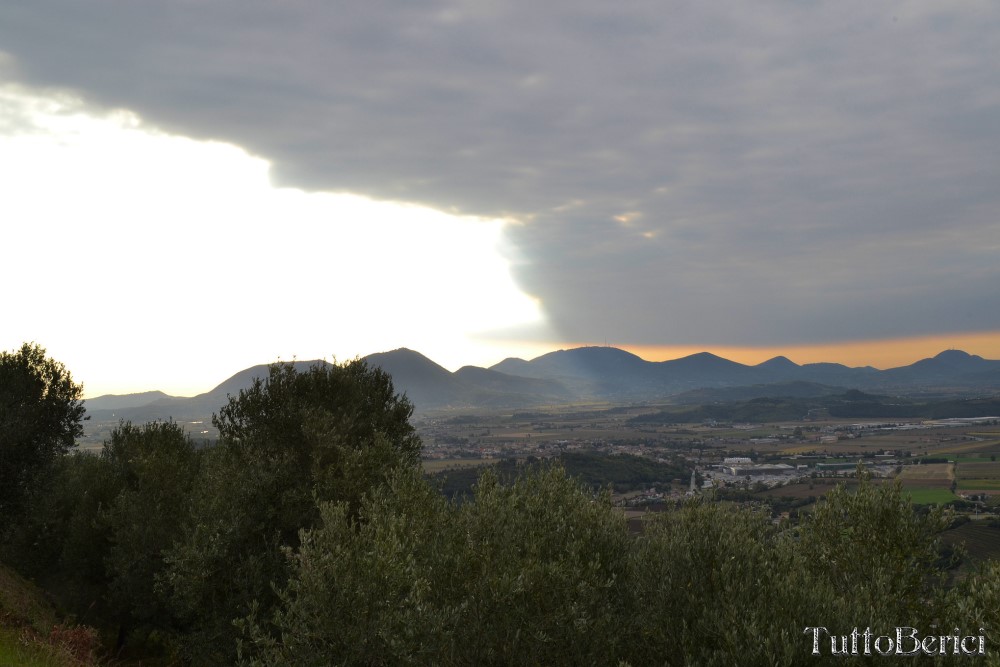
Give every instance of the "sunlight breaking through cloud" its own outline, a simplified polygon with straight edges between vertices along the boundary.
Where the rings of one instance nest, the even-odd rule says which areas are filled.
[[[2,204],[5,243],[16,250],[2,268],[4,283],[14,286],[4,315],[22,325],[2,347],[15,347],[26,334],[58,351],[83,377],[113,377],[125,387],[140,387],[152,377],[165,377],[164,390],[191,391],[247,365],[283,358],[350,357],[402,346],[415,347],[445,364],[494,363],[504,354],[470,335],[519,324],[539,324],[538,302],[517,290],[500,247],[503,221],[456,216],[415,205],[377,201],[346,193],[310,193],[270,185],[268,163],[233,145],[180,138],[147,126],[133,112],[92,110],[71,97],[45,96],[10,86],[1,88],[0,175],[9,193]]]

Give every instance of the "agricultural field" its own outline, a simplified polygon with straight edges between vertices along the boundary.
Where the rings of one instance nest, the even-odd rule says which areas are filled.
[[[989,558],[996,559],[1000,558],[1000,528],[986,521],[980,520],[966,523],[952,530],[947,531],[941,535],[943,542],[950,545],[964,544],[970,560],[980,562]]]
[[[807,482],[801,482],[773,488],[760,492],[762,496],[777,498],[784,498],[803,499],[811,497],[821,497],[836,487],[839,483],[849,483],[854,480],[844,479],[821,478]]]
[[[954,480],[954,463],[938,463],[933,464],[909,465],[904,467],[898,477],[905,487],[912,486],[949,487]]]
[[[1000,481],[994,480],[972,479],[963,479],[958,482],[957,488],[966,493],[971,493],[982,492],[988,495],[995,495],[1000,489]]]
[[[955,456],[962,457],[965,455],[973,455],[987,451],[991,451],[996,452],[998,446],[994,443],[984,443],[980,441],[973,440],[964,442],[954,443],[945,441],[941,443],[933,449],[932,455],[950,455],[953,459]]]
[[[957,499],[951,488],[955,482],[954,463],[939,463],[937,464],[925,464],[904,466],[897,478],[902,484],[904,491],[909,494],[914,504],[940,504],[949,502]]]
[[[857,487],[857,481],[849,479],[818,479],[810,483],[799,483],[778,487],[761,492],[763,496],[775,498],[784,498],[803,499],[811,497],[820,498],[834,488],[836,484],[845,483],[849,491]],[[923,485],[921,481],[915,480],[909,485],[903,485],[904,495],[908,495],[914,504],[943,504],[958,499],[947,486],[933,486]],[[939,484],[938,480],[932,480],[932,484]]]
[[[931,505],[944,504],[957,499],[957,496],[948,489],[944,488],[930,488],[916,487],[908,488],[904,487],[904,495],[909,496],[913,504],[918,505]]]
[[[965,459],[969,462],[960,461],[956,464],[958,484],[958,489],[968,493],[983,492],[987,493],[1000,491],[1000,462],[985,460],[980,461]]]
[[[424,459],[422,462],[423,471],[427,474],[434,474],[445,471],[479,467],[495,463],[494,459],[483,459]]]

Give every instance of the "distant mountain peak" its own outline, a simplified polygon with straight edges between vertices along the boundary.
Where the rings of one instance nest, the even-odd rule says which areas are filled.
[[[689,355],[684,358],[695,360],[719,360],[730,361],[711,352],[705,351],[700,352]]]
[[[104,395],[87,399],[83,402],[88,411],[105,410],[116,410],[126,408],[136,407],[148,404],[158,400],[173,398],[161,391],[148,391],[121,395]]]
[[[571,348],[567,350],[560,350],[554,354],[564,353],[562,354],[587,355],[598,355],[616,357],[630,357],[639,358],[638,356],[626,350],[611,346],[582,346],[575,348]]]
[[[576,348],[562,349],[544,354],[531,360],[529,364],[561,363],[565,362],[589,365],[597,363],[602,365],[627,363],[632,364],[643,364],[648,363],[640,357],[628,351],[619,348],[607,346],[585,346]]]
[[[428,358],[420,352],[405,347],[401,347],[393,350],[370,354],[369,357],[374,356],[380,357],[389,356],[406,356],[422,358]]]
[[[989,364],[992,362],[987,362],[981,357],[977,355],[972,355],[964,351],[955,349],[950,349],[940,352],[935,356],[930,358],[926,358],[912,364],[909,368],[924,368],[951,369],[970,369],[975,368],[984,363]]]
[[[782,369],[790,369],[799,368],[799,365],[791,361],[791,360],[784,356],[779,355],[757,365],[759,368]]]
[[[663,367],[684,368],[712,368],[716,369],[725,368],[747,368],[742,364],[729,360],[704,350],[703,352],[695,353],[681,358],[668,361],[658,362],[654,362]]]
[[[512,362],[516,363],[518,362],[527,363],[525,362],[527,361],[522,358],[518,357],[507,357],[500,362],[498,363]]]
[[[426,361],[438,365],[431,359],[419,352],[405,347],[401,347],[390,351],[374,353],[365,356],[364,359],[371,360],[380,360],[389,359],[419,361]]]
[[[148,399],[154,399],[168,397],[168,395],[161,391],[157,390],[151,390],[153,391],[136,392],[118,395],[112,394],[107,394],[83,400],[96,401],[111,398],[123,399],[127,398]]]
[[[956,349],[948,349],[937,354],[933,359],[944,361],[958,361],[981,360],[984,359],[977,355],[972,355],[964,351]]]
[[[450,375],[449,371],[421,353],[407,348],[398,348],[391,351],[370,354],[363,358],[371,365],[383,367],[389,372],[430,372],[442,375]]]

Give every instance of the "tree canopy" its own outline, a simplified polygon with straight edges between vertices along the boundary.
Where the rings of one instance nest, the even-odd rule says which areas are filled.
[[[65,365],[48,357],[44,348],[36,343],[26,343],[17,351],[0,353],[0,480],[0,517],[9,516],[20,508],[31,485],[38,475],[58,457],[74,446],[76,438],[81,435],[85,409],[82,404],[82,386],[74,382]]]
[[[231,621],[246,614],[254,604],[268,611],[276,600],[274,588],[285,584],[289,566],[283,550],[298,548],[300,531],[313,527],[321,521],[317,502],[342,502],[356,515],[365,494],[384,483],[393,470],[419,466],[420,441],[409,421],[413,408],[408,399],[395,393],[390,375],[357,359],[342,365],[324,364],[299,373],[291,364],[273,364],[266,379],[259,379],[228,402],[213,420],[220,433],[219,445],[205,453],[176,544],[165,553],[166,569],[160,583],[185,639],[185,652],[203,664],[233,664],[236,634]]]

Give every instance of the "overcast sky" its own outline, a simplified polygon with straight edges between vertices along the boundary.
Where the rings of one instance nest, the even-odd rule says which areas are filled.
[[[51,146],[61,167],[29,174],[5,160],[23,194],[33,182],[41,194],[17,209],[0,199],[5,238],[24,243],[25,229],[50,226],[44,242],[74,236],[61,263],[72,266],[73,284],[65,287],[76,309],[101,308],[105,332],[138,320],[118,344],[137,336],[151,349],[193,345],[200,338],[214,355],[227,334],[241,336],[256,364],[282,354],[309,356],[316,345],[304,332],[322,330],[331,342],[323,354],[354,355],[405,344],[434,356],[433,341],[480,364],[529,350],[607,341],[636,349],[854,349],[871,341],[872,365],[901,338],[954,347],[976,341],[983,356],[1000,356],[1000,4],[991,0],[784,2],[394,2],[9,0],[0,5],[0,70],[6,93],[0,137]],[[58,338],[24,305],[3,327],[4,340]],[[108,228],[112,199],[130,173],[144,196]],[[188,335],[160,333],[136,311],[160,308],[192,328]],[[93,238],[114,238],[118,254],[144,252],[111,274]],[[117,137],[124,154],[74,153],[89,136]],[[86,180],[97,179],[64,211],[38,203]],[[343,214],[332,192],[366,197],[366,213]],[[169,262],[176,272],[204,272],[201,284],[143,270]],[[304,313],[353,302],[353,318]],[[376,265],[392,281],[342,279]],[[410,204],[399,219],[371,206],[388,201]],[[395,320],[384,313],[405,302],[425,304]],[[427,279],[414,272],[451,262],[452,270]],[[277,311],[288,319],[277,330],[259,322]],[[8,271],[3,278],[26,288],[36,279]],[[166,277],[177,280],[171,303],[161,289]],[[93,328],[97,323],[78,312],[66,319]]]

